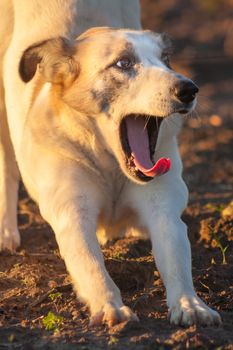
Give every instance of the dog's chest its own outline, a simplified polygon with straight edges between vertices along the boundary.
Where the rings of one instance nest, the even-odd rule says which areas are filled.
[[[104,199],[104,204],[100,214],[98,222],[97,235],[100,243],[104,244],[108,240],[114,239],[118,237],[124,236],[126,232],[128,227],[132,226],[132,223],[136,223],[136,218],[134,212],[127,203],[125,199],[125,189],[129,180],[125,179],[122,181],[109,183],[105,190],[106,195]]]
[[[125,208],[124,194],[126,186],[128,181],[118,168],[117,170],[119,171],[109,172],[108,177],[104,179],[104,183],[102,189],[103,201],[103,205],[102,210],[100,215],[106,223],[112,224],[120,219]]]

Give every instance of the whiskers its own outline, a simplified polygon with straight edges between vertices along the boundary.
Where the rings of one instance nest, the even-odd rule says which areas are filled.
[[[151,118],[153,118],[153,121],[155,118],[156,124],[156,131],[159,132],[159,130],[161,122],[161,117],[153,116],[149,115],[145,115],[145,121],[144,130],[146,129]]]
[[[195,127],[202,126],[203,126],[204,122],[203,121],[208,114],[212,114],[213,112],[212,110],[210,101],[208,96],[206,96],[199,94],[198,97],[196,108],[190,113],[190,117],[195,120],[196,120],[196,124],[190,126],[197,126]]]
[[[202,120],[197,109],[194,109],[194,111],[193,109],[187,117],[189,117],[193,119],[195,119],[200,122],[202,121]]]
[[[198,97],[197,102],[197,106],[200,107],[201,110],[205,112],[210,112],[211,110],[211,102],[209,96],[207,96],[199,94]]]
[[[144,131],[146,129],[149,121],[151,117],[152,116],[148,115],[144,117],[146,117],[145,125],[144,126]]]

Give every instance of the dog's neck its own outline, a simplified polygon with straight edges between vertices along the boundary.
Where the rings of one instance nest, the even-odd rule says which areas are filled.
[[[51,152],[51,151],[77,162],[85,168],[91,173],[104,181],[105,176],[108,180],[114,177],[114,173],[120,173],[119,166],[113,154],[106,143],[99,129],[98,123],[95,117],[87,115],[71,107],[51,92],[49,83],[46,83],[35,99],[27,118],[26,128],[38,146]]]

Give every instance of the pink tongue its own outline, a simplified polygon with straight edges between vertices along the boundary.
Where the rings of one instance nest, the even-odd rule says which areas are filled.
[[[153,177],[164,174],[169,171],[171,163],[169,158],[160,158],[154,165],[152,161],[151,162],[149,146],[149,141],[147,129],[145,125],[145,120],[142,118],[138,118],[128,117],[126,119],[128,139],[132,152],[133,160],[136,167],[146,176]]]

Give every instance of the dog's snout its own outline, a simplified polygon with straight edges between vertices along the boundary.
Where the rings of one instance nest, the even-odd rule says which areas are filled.
[[[199,90],[198,88],[192,81],[188,80],[181,80],[175,84],[174,89],[174,94],[177,99],[183,103],[190,103],[194,100],[196,95]]]

